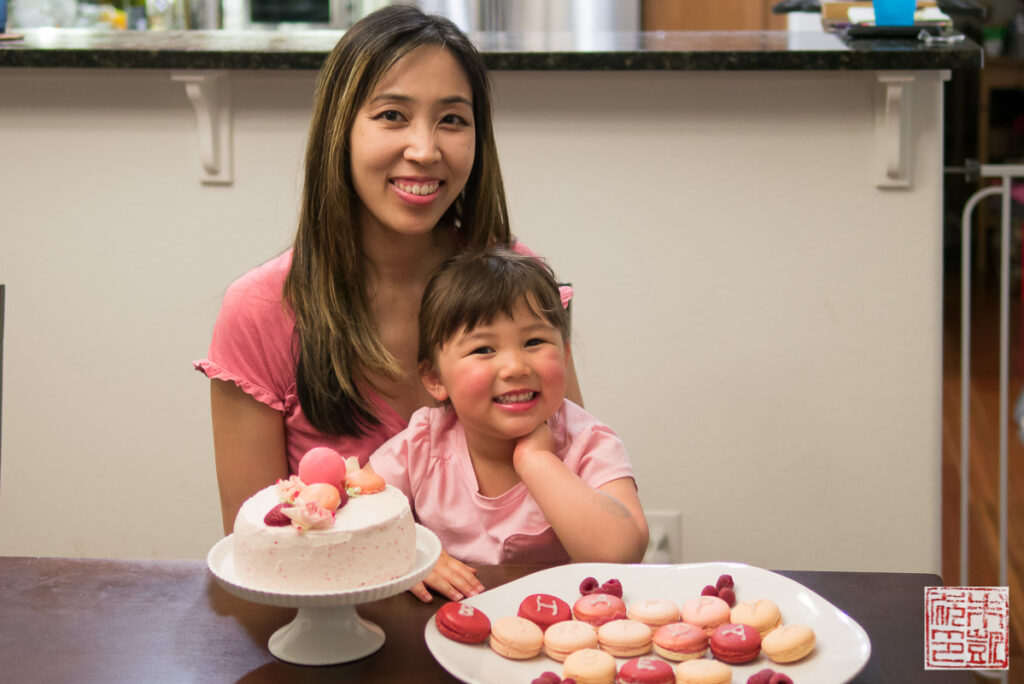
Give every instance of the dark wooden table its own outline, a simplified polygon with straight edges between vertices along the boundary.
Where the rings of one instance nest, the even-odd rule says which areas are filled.
[[[435,661],[424,644],[423,629],[442,599],[426,605],[407,593],[359,607],[359,614],[383,627],[387,638],[383,648],[367,658],[343,665],[323,667],[295,666],[278,661],[266,650],[270,634],[293,618],[295,610],[250,603],[225,592],[208,572],[205,561],[139,561],[0,557],[0,680],[12,682],[85,683],[145,682],[149,683],[264,682],[450,682],[454,680]],[[967,672],[927,672],[923,670],[923,586],[941,584],[939,576],[920,574],[823,572],[781,572],[806,586],[852,616],[870,634],[872,657],[856,682],[926,682],[971,683],[975,679]],[[543,566],[480,567],[478,575],[487,588],[497,586],[538,570]]]

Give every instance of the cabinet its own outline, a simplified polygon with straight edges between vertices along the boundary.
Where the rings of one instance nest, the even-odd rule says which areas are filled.
[[[988,57],[978,75],[978,122],[977,127],[978,159],[980,164],[1019,163],[1024,154],[1024,131],[1015,130],[1014,121],[1024,124],[1024,59],[1011,57],[992,58]],[[976,265],[982,271],[988,267],[989,229],[998,229],[1002,217],[994,200],[984,200],[977,207],[977,220],[975,225]],[[1014,95],[1016,99],[1005,97],[999,103],[994,102],[999,95]]]
[[[771,9],[779,0],[644,0],[642,7],[643,29],[649,31],[663,30],[668,31],[680,30],[697,31],[741,31],[786,30],[786,16],[782,14],[772,14]]]

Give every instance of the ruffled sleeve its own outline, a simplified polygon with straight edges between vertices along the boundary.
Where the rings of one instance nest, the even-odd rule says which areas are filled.
[[[289,261],[279,257],[245,274],[228,288],[215,325],[207,358],[193,362],[194,367],[208,377],[232,382],[257,400],[276,410],[285,411],[294,400],[295,365],[292,349],[294,318],[284,304],[282,291],[284,275]]]

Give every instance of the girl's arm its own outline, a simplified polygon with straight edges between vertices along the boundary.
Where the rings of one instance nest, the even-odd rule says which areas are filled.
[[[216,468],[221,504],[223,525],[225,534],[231,533],[237,512],[246,499],[279,479],[287,479],[288,473],[284,433],[284,420],[282,414],[251,397],[232,382],[214,379],[211,382],[211,408]]]
[[[620,478],[594,489],[568,468],[553,452],[553,440],[547,424],[542,424],[530,435],[520,440],[514,453],[513,464],[521,479],[544,513],[559,539],[574,562],[599,562],[632,563],[641,561],[646,550],[649,531],[633,478]]]

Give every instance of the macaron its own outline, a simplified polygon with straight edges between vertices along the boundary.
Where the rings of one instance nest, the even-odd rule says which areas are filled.
[[[744,624],[749,625],[757,629],[763,638],[767,634],[780,625],[782,620],[780,611],[776,602],[766,599],[761,599],[752,603],[742,602],[735,605],[731,610],[729,623],[738,624]]]
[[[610,594],[596,593],[583,596],[574,603],[572,610],[573,616],[577,619],[591,624],[597,627],[613,620],[626,618],[627,610],[625,603],[619,598]]]
[[[481,611],[467,604],[459,602],[449,602],[442,606],[435,615],[435,624],[439,632],[444,636],[455,641],[463,643],[481,643],[486,641],[491,632],[491,623],[488,617]]]
[[[549,594],[538,593],[528,596],[520,603],[517,615],[532,621],[544,630],[553,624],[572,619],[572,610],[566,601]]]
[[[336,451],[328,447],[314,447],[305,453],[300,460],[297,473],[302,482],[308,485],[316,483],[324,483],[332,485],[340,489],[344,489],[345,485],[346,465],[343,457]]]
[[[563,663],[563,678],[572,678],[578,684],[614,684],[617,668],[617,664],[613,656],[603,651],[595,649],[583,649],[570,654]]]
[[[627,618],[646,623],[653,631],[663,625],[680,621],[680,615],[678,606],[672,602],[660,599],[648,599],[631,603],[628,607]]]
[[[628,619],[616,619],[601,625],[597,630],[600,649],[605,651],[615,657],[624,658],[636,657],[650,652],[652,635],[651,628],[641,622]]]
[[[704,630],[690,624],[681,622],[676,622],[659,627],[653,634],[652,643],[654,652],[667,659],[675,661],[680,661],[703,657],[708,650],[709,638]]]
[[[616,684],[675,684],[675,671],[671,665],[655,657],[647,656],[630,659],[622,665],[615,680]]]
[[[683,621],[703,629],[709,635],[720,625],[728,623],[730,616],[730,609],[727,603],[716,596],[703,595],[682,604],[681,609],[681,616]]]
[[[810,627],[802,625],[782,625],[768,634],[762,642],[762,650],[773,662],[782,663],[794,662],[807,656],[815,648],[816,638],[814,631]]]
[[[527,619],[516,616],[507,616],[492,622],[489,644],[492,650],[506,658],[519,660],[532,658],[540,653],[543,647],[544,638],[543,633],[537,625]]]
[[[574,620],[568,620],[551,625],[544,633],[544,650],[548,657],[560,662],[564,661],[568,655],[576,651],[586,649],[597,649],[599,644],[596,628],[588,623]]]
[[[728,665],[714,660],[704,659],[697,659],[681,662],[675,667],[676,684],[732,684],[732,671]]]
[[[725,624],[715,629],[710,638],[710,648],[715,658],[727,663],[738,664],[750,662],[757,657],[761,649],[761,637],[757,630],[749,625],[737,624]]]

